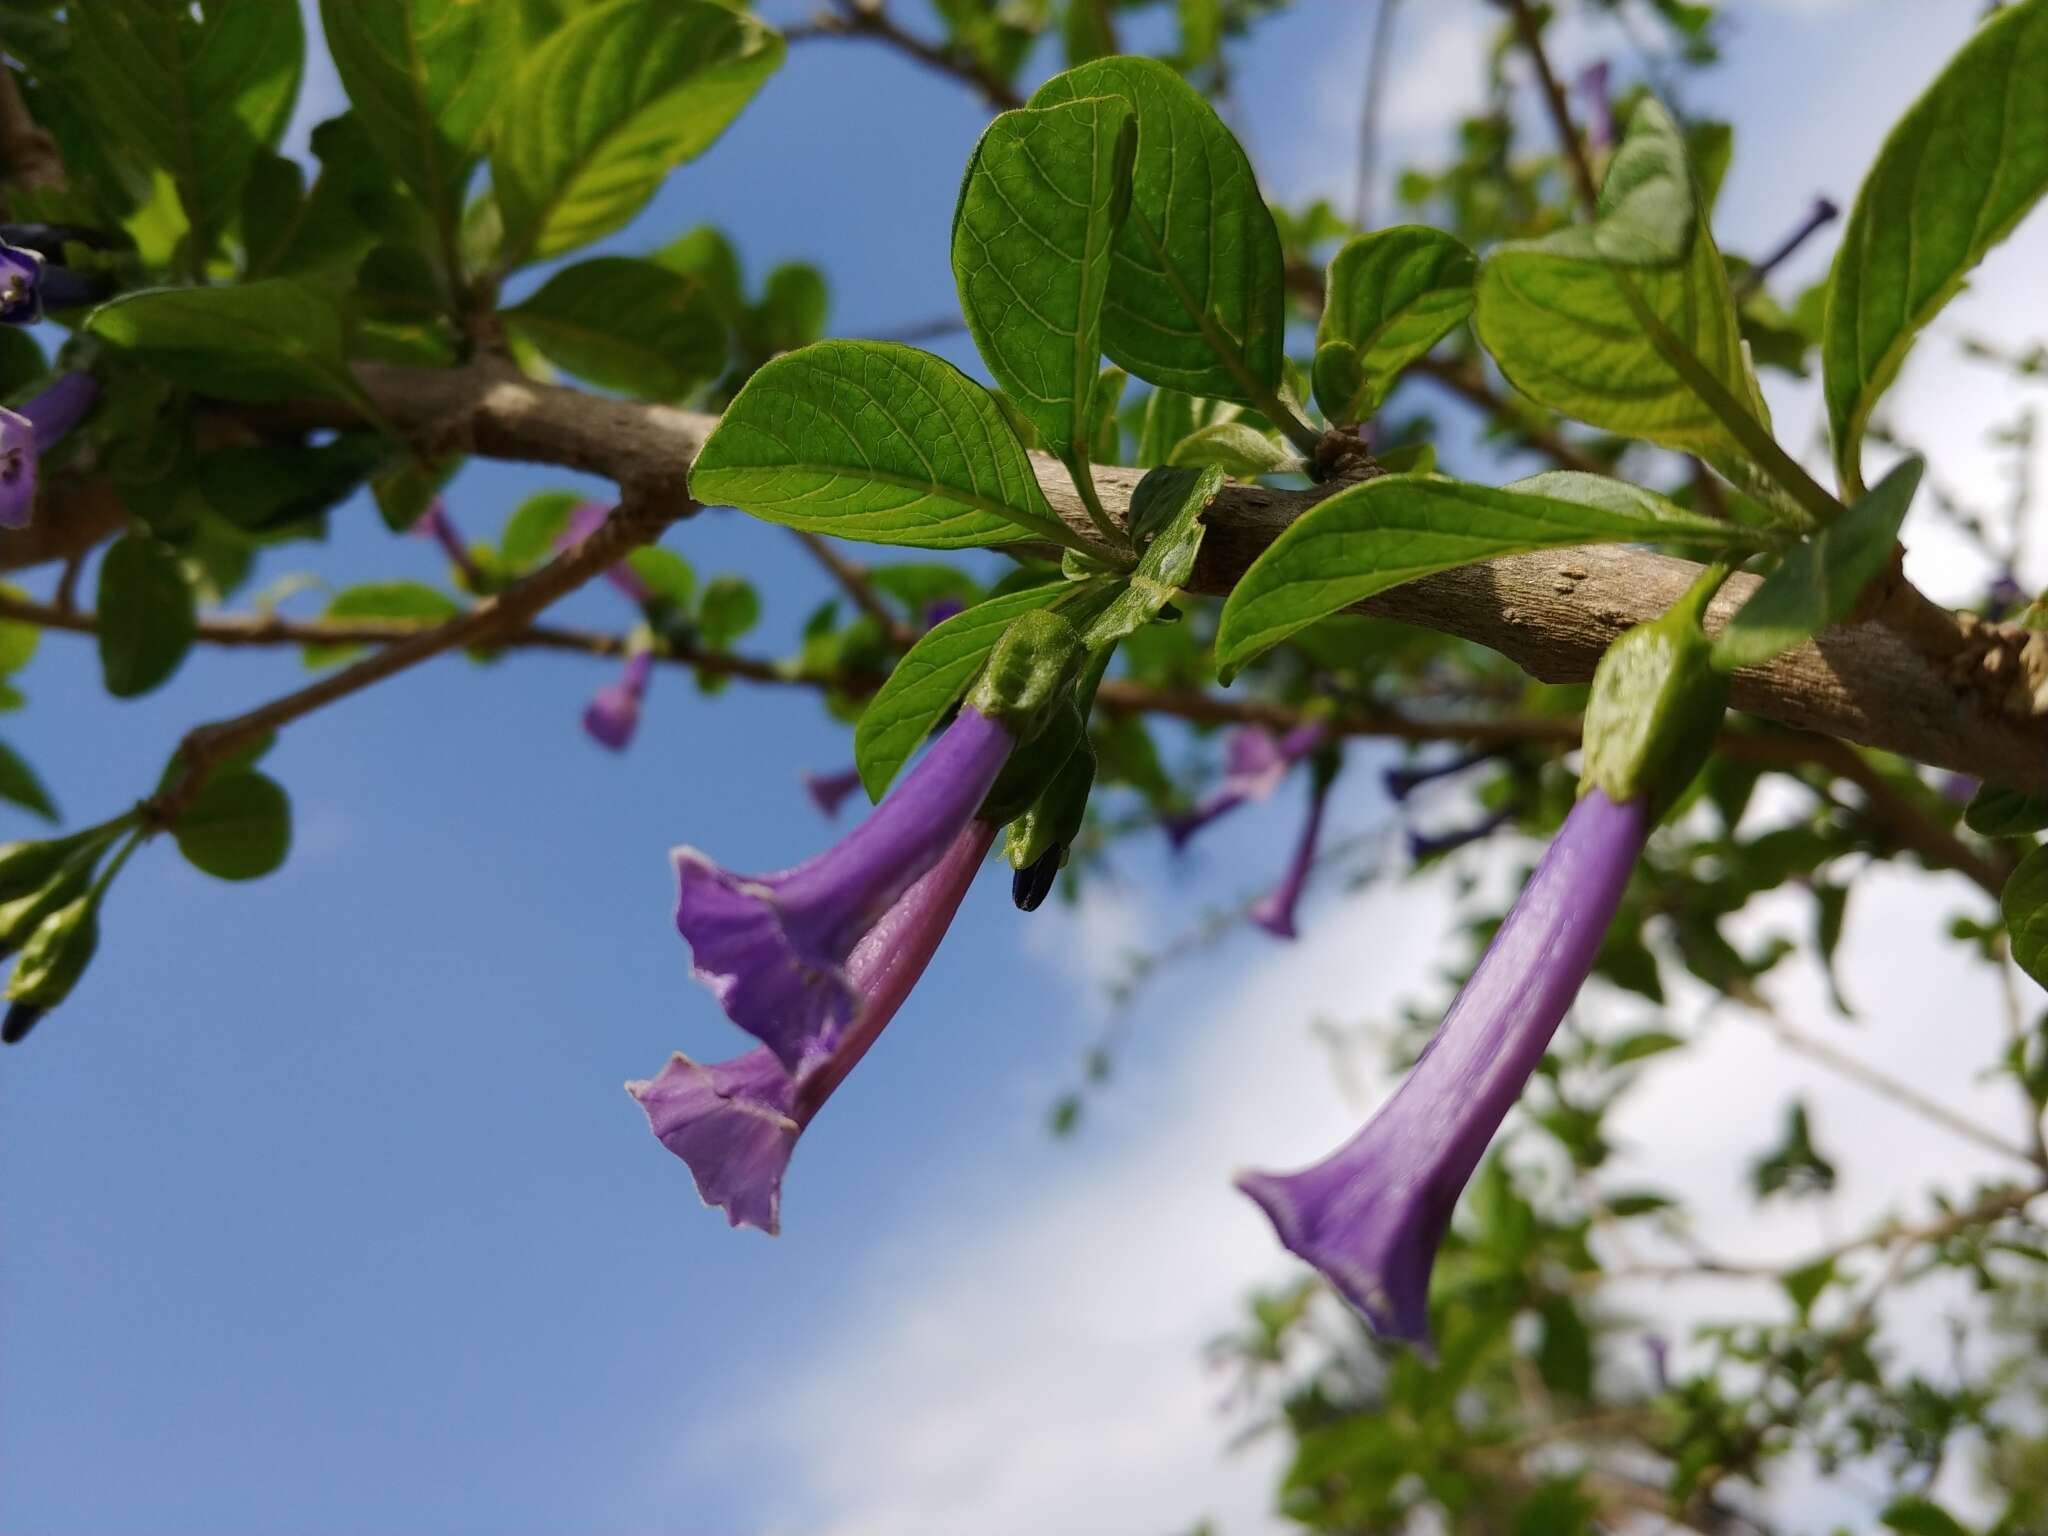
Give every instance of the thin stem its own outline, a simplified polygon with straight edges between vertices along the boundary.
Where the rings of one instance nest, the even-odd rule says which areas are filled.
[[[1380,0],[1370,41],[1360,120],[1359,159],[1353,217],[1353,224],[1361,231],[1370,229],[1373,211],[1374,184],[1377,168],[1380,111],[1383,104],[1391,47],[1393,13],[1398,0]]]
[[[1127,569],[1134,562],[1126,552],[1130,544],[1129,534],[1117,525],[1104,508],[1092,476],[1086,456],[1077,445],[1066,463],[1070,476],[1089,519],[1111,551],[1115,552],[1119,563]]]
[[[1500,0],[1510,13],[1519,43],[1530,60],[1560,144],[1560,151],[1572,177],[1583,210],[1589,218],[1598,211],[1599,190],[1579,134],[1571,116],[1568,99],[1550,63],[1541,38],[1541,26],[1527,0]]]
[[[838,37],[879,41],[928,69],[954,79],[981,94],[990,105],[1001,111],[1023,107],[1025,99],[1008,83],[963,49],[932,44],[900,28],[881,5],[864,0],[836,0],[836,11],[825,16],[812,26],[790,30],[792,40]]]
[[[1761,290],[1768,277],[1798,250],[1810,237],[1839,216],[1839,208],[1827,197],[1819,197],[1806,218],[1781,243],[1749,269],[1735,289],[1735,297],[1740,301]]]
[[[891,645],[905,649],[917,639],[917,631],[893,612],[870,582],[864,567],[839,555],[822,536],[798,529],[796,538],[857,607],[880,627]]]

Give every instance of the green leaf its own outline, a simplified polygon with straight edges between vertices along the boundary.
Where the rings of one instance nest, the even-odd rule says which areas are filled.
[[[1006,112],[992,122],[974,149],[961,188],[952,229],[952,263],[964,317],[981,357],[1014,404],[1033,423],[1049,452],[1086,464],[1101,345],[1101,312],[1111,273],[1111,244],[1128,208],[1137,123],[1124,101],[1094,97],[1053,106]]]
[[[464,191],[512,69],[515,42],[506,5],[472,0],[321,0],[322,20],[333,62],[363,127],[383,161],[415,193],[442,233],[443,251],[456,250]]]
[[[1781,1276],[1781,1284],[1802,1318],[1809,1314],[1814,1303],[1835,1277],[1835,1264],[1833,1258],[1825,1258],[1785,1273]]]
[[[17,805],[52,823],[59,819],[57,810],[47,791],[30,765],[4,743],[0,743],[0,798]]]
[[[698,611],[697,622],[704,645],[715,650],[722,649],[751,629],[759,619],[761,608],[759,596],[753,586],[742,577],[722,573],[707,582]]]
[[[1171,450],[1167,462],[1176,467],[1216,466],[1232,476],[1246,477],[1301,469],[1302,463],[1286,444],[1242,421],[1231,421],[1200,428],[1182,438]]]
[[[1318,328],[1314,370],[1316,399],[1332,424],[1346,425],[1369,418],[1382,404],[1402,370],[1424,354],[1472,312],[1478,261],[1460,241],[1432,228],[1409,225],[1386,229],[1350,240],[1329,265],[1326,303]]]
[[[1097,60],[1052,78],[1031,97],[1030,106],[1045,107],[1092,97],[1118,97],[1132,109],[1139,124],[1130,213],[1118,234],[1103,319],[1104,349],[1119,366],[1155,385],[1256,406],[1277,396],[1282,376],[1284,313],[1283,260],[1277,231],[1244,151],[1205,99],[1168,65],[1150,58],[1116,57]]]
[[[509,327],[559,367],[606,388],[655,400],[680,400],[722,372],[726,359],[726,326],[705,284],[651,261],[608,255],[559,270],[525,302],[503,313]]]
[[[611,0],[576,15],[528,58],[505,99],[492,158],[492,180],[504,226],[501,264],[507,268],[573,249],[622,227],[650,199],[670,170],[700,155],[728,126],[782,60],[784,44],[779,34],[750,17],[711,0]]]
[[[144,533],[129,533],[117,541],[102,559],[95,602],[100,618],[98,642],[105,687],[114,697],[134,697],[152,690],[173,674],[194,641],[196,619],[194,595],[176,555],[167,545]]]
[[[1137,631],[1172,601],[1192,574],[1204,531],[1201,515],[1223,486],[1224,472],[1212,465],[1203,469],[1155,468],[1141,480],[1132,498],[1130,521],[1134,534],[1157,528],[1128,580],[1107,607],[1083,632],[1083,644],[1092,651],[1114,643]]]
[[[1606,1055],[1609,1065],[1617,1066],[1642,1060],[1683,1046],[1685,1042],[1679,1037],[1668,1032],[1651,1029],[1636,1032],[1615,1040],[1607,1048]]]
[[[691,469],[691,491],[703,503],[732,505],[771,522],[872,542],[954,548],[1016,540],[1026,530],[1073,541],[1046,501],[1028,459],[988,393],[942,359],[890,343],[825,341],[773,360],[754,374],[726,412]]]
[[[1980,787],[1965,810],[1964,819],[1967,826],[1981,835],[2000,838],[2026,836],[2048,829],[2048,798],[1986,784]]]
[[[85,329],[181,385],[214,398],[258,402],[300,397],[310,392],[365,404],[345,361],[342,318],[334,300],[306,284],[290,279],[270,279],[231,287],[154,289],[119,298],[94,311]]]
[[[1903,1533],[1907,1536],[1971,1536],[1970,1530],[1937,1504],[1916,1495],[1903,1495],[1887,1505],[1880,1515],[1880,1521],[1887,1529]]]
[[[1741,543],[1748,535],[1738,527],[1681,511],[1656,498],[1599,504],[1516,488],[1497,489],[1428,476],[1400,475],[1366,481],[1313,506],[1255,560],[1225,604],[1216,639],[1217,665],[1226,679],[1256,655],[1303,627],[1379,592],[1445,568],[1532,550],[1617,542],[1673,542],[1712,548]]]
[[[2048,987],[2048,847],[2041,847],[2026,856],[2008,879],[2001,894],[2001,908],[2008,931],[2013,960],[2034,980]]]
[[[1824,326],[1823,373],[1839,478],[1845,496],[1861,492],[1861,444],[1874,405],[1894,379],[1918,333],[1958,290],[1983,255],[2006,237],[2048,188],[2048,112],[2042,111],[2041,82],[2048,77],[2048,0],[2023,0],[1987,21],[1893,129],[1859,191],[1834,265]]]
[[[1600,222],[1559,232],[1539,241],[1507,243],[1491,253],[1480,269],[1475,316],[1478,335],[1511,383],[1531,400],[1592,425],[1722,462],[1741,457],[1742,447],[1729,428],[1653,341],[1630,297],[1630,290],[1728,397],[1753,405],[1753,386],[1741,351],[1737,315],[1724,266],[1703,218],[1687,215],[1692,193],[1679,136],[1661,107],[1647,100],[1633,114],[1629,134],[1602,191]]]
[[[695,594],[696,582],[694,570],[684,558],[674,552],[658,546],[642,546],[629,553],[625,563],[646,585],[654,597],[680,614],[688,612]],[[705,599],[708,608],[718,584],[715,580],[706,590]]]
[[[587,498],[576,492],[554,491],[538,493],[528,498],[517,507],[502,531],[499,549],[500,562],[509,574],[518,574],[541,564],[552,556],[556,542],[566,530],[574,508]]]
[[[291,815],[288,797],[276,782],[258,771],[217,772],[206,781],[196,798],[179,816],[172,829],[181,854],[197,868],[220,879],[237,881],[257,878],[279,867],[288,852],[291,835]]]
[[[91,0],[66,7],[76,75],[95,115],[137,162],[162,169],[174,186],[191,230],[186,265],[195,272],[214,251],[240,206],[243,183],[259,150],[276,143],[296,98],[306,45],[296,0]]]
[[[1714,643],[1714,664],[1724,669],[1759,664],[1845,618],[1866,586],[1884,572],[1892,556],[1899,529],[1921,477],[1924,461],[1911,457],[1895,467],[1875,489],[1844,512],[1833,525],[1793,549],[1752,594]]]
[[[421,629],[447,620],[462,612],[461,605],[443,591],[423,583],[410,581],[364,583],[337,592],[322,615],[331,620],[376,619],[416,621]],[[306,645],[302,658],[308,667],[317,669],[347,661],[363,649],[354,644]]]
[[[855,730],[855,760],[865,789],[877,801],[944,713],[966,692],[1009,622],[1021,614],[1050,606],[1077,590],[1069,584],[1054,582],[986,600],[939,624],[919,639],[903,657],[863,711]]]

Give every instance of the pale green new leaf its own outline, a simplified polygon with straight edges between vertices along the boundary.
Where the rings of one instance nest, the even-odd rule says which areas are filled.
[[[411,188],[444,232],[446,248],[452,249],[459,224],[463,191],[515,62],[516,37],[508,8],[497,0],[321,0],[322,20],[334,64],[364,130],[389,168]]]
[[[1083,644],[1092,651],[1114,643],[1135,632],[1171,603],[1192,574],[1204,531],[1201,515],[1225,483],[1223,469],[1213,466],[1203,469],[1158,468],[1144,476],[1133,495],[1129,520],[1134,533],[1150,537],[1139,562],[1108,607],[1083,632]]]
[[[982,358],[1016,407],[1033,423],[1049,452],[1085,463],[1101,346],[1101,314],[1111,272],[1111,244],[1128,205],[1136,122],[1122,100],[1100,97],[1003,113],[979,140],[964,177],[952,227],[952,262],[963,314]]]
[[[971,684],[1007,624],[1021,614],[1049,606],[1079,591],[1072,583],[1054,582],[995,597],[973,606],[935,626],[908,650],[864,709],[855,730],[855,762],[867,792],[877,801],[936,723]]]
[[[1450,567],[1534,550],[1620,542],[1678,543],[1707,548],[1741,547],[1751,536],[1741,528],[1680,510],[1658,500],[1576,499],[1468,484],[1431,476],[1398,474],[1367,481],[1313,506],[1254,561],[1225,604],[1215,645],[1218,668],[1226,677],[1264,650],[1296,631],[1388,588]]]
[[[154,289],[123,296],[93,311],[84,329],[178,383],[216,398],[256,402],[323,394],[361,403],[362,395],[345,362],[342,317],[333,297],[293,279],[269,279],[230,287]]]
[[[1629,296],[1630,287],[1675,342],[1688,350],[1725,396],[1760,411],[1740,344],[1737,314],[1723,263],[1702,216],[1686,217],[1677,197],[1683,187],[1689,209],[1693,195],[1679,135],[1660,106],[1645,100],[1635,111],[1626,143],[1609,175],[1598,224],[1561,231],[1540,241],[1503,244],[1488,257],[1480,269],[1475,318],[1479,337],[1514,387],[1540,404],[1595,426],[1730,464],[1744,452],[1728,426],[1652,339]]]
[[[1176,467],[1218,466],[1228,474],[1244,477],[1302,469],[1302,463],[1284,443],[1242,421],[1231,421],[1200,428],[1182,438],[1171,450],[1167,462]]]
[[[903,345],[836,340],[821,342],[770,361],[749,379],[700,453],[691,473],[691,492],[703,503],[732,505],[771,522],[868,542],[954,548],[1015,540],[1033,532],[1070,541],[1039,486],[1028,457],[987,392],[945,361]]]
[[[1155,385],[1247,404],[1276,395],[1282,378],[1284,270],[1277,230],[1243,150],[1203,97],[1169,66],[1152,58],[1112,57],[1091,62],[1046,81],[1029,103],[1041,108],[1092,97],[1115,96],[1129,105],[1139,123],[1130,212],[1118,234],[1103,321],[1104,350],[1129,372]]]
[[[1900,463],[1873,489],[1815,537],[1794,547],[1752,594],[1714,643],[1714,664],[1723,668],[1755,665],[1794,646],[1848,615],[1865,586],[1884,572],[1924,468],[1923,460],[1910,458]]]
[[[1316,399],[1331,422],[1342,425],[1367,419],[1377,410],[1403,369],[1423,355],[1471,313],[1478,268],[1475,256],[1456,239],[1435,229],[1410,224],[1354,238],[1341,249],[1329,267],[1324,310],[1318,327],[1314,374]]]
[[[530,298],[503,314],[508,327],[559,367],[601,386],[650,399],[681,400],[722,372],[726,359],[727,327],[706,284],[664,266],[636,258],[609,256],[578,263],[557,272]]]
[[[1840,484],[1846,497],[1861,490],[1861,445],[1873,407],[1896,376],[1917,334],[1955,293],[1987,251],[2006,237],[2048,187],[2048,0],[2024,0],[1989,19],[1894,128],[1857,195],[1833,271],[1822,341],[1823,374]]]
[[[66,7],[75,71],[97,120],[118,136],[123,148],[144,164],[161,168],[175,187],[191,231],[190,262],[195,268],[214,251],[239,208],[243,182],[257,153],[276,144],[296,98],[306,47],[297,0],[89,0]]]
[[[500,264],[506,268],[573,249],[618,229],[645,205],[671,169],[703,153],[739,113],[783,58],[781,35],[746,14],[709,0],[612,0],[576,14],[523,64],[504,103],[491,158],[493,186],[504,224]]]

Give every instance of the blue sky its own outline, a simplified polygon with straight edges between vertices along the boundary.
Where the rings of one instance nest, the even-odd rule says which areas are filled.
[[[848,736],[800,697],[738,687],[707,701],[682,674],[660,674],[631,752],[602,754],[575,726],[609,664],[534,653],[485,668],[445,659],[289,729],[269,759],[297,808],[293,858],[260,886],[220,885],[152,847],[121,878],[89,981],[0,1072],[0,1527],[17,1533],[338,1532],[1166,1531],[1220,1512],[1233,1533],[1262,1527],[1271,1457],[1223,1451],[1232,1428],[1198,1356],[1250,1285],[1290,1272],[1221,1180],[1231,1164],[1312,1157],[1357,1114],[1367,1089],[1334,1075],[1307,1027],[1319,1012],[1354,1019],[1427,972],[1445,898],[1433,890],[1337,903],[1296,952],[1244,935],[1149,991],[1133,1019],[1123,1079],[1076,1143],[1049,1141],[1043,1115],[1100,1022],[1098,977],[1125,942],[1162,941],[1202,908],[1263,884],[1293,823],[1293,798],[1218,834],[1175,881],[1153,846],[1120,857],[1121,882],[1080,909],[1019,918],[998,878],[983,878],[912,1006],[805,1140],[790,1177],[781,1239],[727,1231],[619,1090],[679,1047],[711,1057],[738,1049],[672,932],[667,848],[688,840],[741,868],[792,863],[826,835],[796,775],[847,760]],[[643,249],[703,221],[727,230],[755,276],[785,258],[825,265],[839,334],[881,334],[951,308],[946,236],[958,175],[986,113],[969,94],[864,43],[804,43],[713,154],[681,172],[616,248]],[[1745,5],[1734,60],[1697,93],[1745,122],[1720,231],[1734,249],[1767,245],[1823,189],[1845,201],[1885,126],[1971,22],[1975,2],[1832,4]],[[182,730],[288,689],[304,675],[290,653],[196,653],[170,687],[132,703],[104,697],[89,642],[53,635],[24,680],[33,704],[8,730],[79,818],[137,798]],[[1309,3],[1263,27],[1243,56],[1237,95],[1246,138],[1278,193],[1348,195],[1367,8]],[[1476,89],[1480,0],[1405,7],[1387,164],[1429,145]],[[786,534],[715,511],[669,534],[702,574],[744,569],[769,596],[759,647],[782,643],[826,589]],[[440,576],[437,557],[346,507],[325,546],[276,551],[257,582],[313,567],[330,581]],[[575,477],[481,465],[450,496],[457,521],[481,537],[524,495]],[[619,625],[620,601],[600,585],[561,605],[565,622]],[[1357,771],[1338,818],[1349,832],[1386,822]],[[314,70],[303,117],[332,110],[332,73]],[[1952,431],[1960,449],[1981,424],[1964,389]],[[1371,974],[1359,975],[1357,923],[1370,924]]]

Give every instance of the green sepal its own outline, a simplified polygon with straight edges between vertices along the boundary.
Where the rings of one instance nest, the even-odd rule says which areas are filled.
[[[1581,793],[1596,787],[1617,803],[1647,797],[1653,818],[1660,818],[1673,807],[1710,755],[1726,705],[1730,680],[1712,665],[1712,646],[1700,624],[1707,605],[1727,574],[1725,568],[1714,567],[1661,618],[1630,628],[1611,645],[1596,670],[1586,708]]]
[[[1008,728],[1020,745],[1031,742],[1054,717],[1077,674],[1085,655],[1077,628],[1060,613],[1036,609],[1014,619],[992,649],[987,665],[967,697],[967,705]]]
[[[41,889],[80,851],[103,849],[126,825],[125,819],[53,839],[0,843],[0,915],[17,898]]]
[[[1086,738],[1085,718],[1071,693],[1066,694],[1038,733],[1013,751],[977,813],[978,818],[1000,826],[1026,814],[1043,796]]]
[[[1097,771],[1096,755],[1084,736],[1032,805],[1010,823],[1006,841],[1006,856],[1013,869],[1025,870],[1056,849],[1061,865],[1082,827]]]

